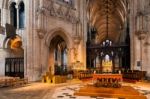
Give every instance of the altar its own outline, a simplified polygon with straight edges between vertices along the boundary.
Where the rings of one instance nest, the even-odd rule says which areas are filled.
[[[123,79],[122,76],[122,74],[93,74],[93,78],[94,84],[96,87],[110,87],[117,88],[121,87],[121,83]]]
[[[95,74],[91,75],[93,76],[93,82],[95,83],[87,85],[86,85],[83,87],[82,87],[74,93],[74,95],[81,96],[85,96],[100,97],[113,98],[122,99],[120,98],[125,99],[147,99],[146,96],[145,96],[138,92],[139,91],[135,89],[130,86],[125,86],[121,85],[122,81],[122,79],[123,79],[121,74]]]

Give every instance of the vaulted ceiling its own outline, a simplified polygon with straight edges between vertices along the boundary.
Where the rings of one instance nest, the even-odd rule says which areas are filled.
[[[101,42],[107,38],[107,37],[114,42],[118,42],[119,39],[121,35],[122,32],[123,34],[123,29],[126,21],[127,13],[127,1],[125,0],[89,0],[88,10],[88,14],[87,15],[90,22],[90,25],[95,27],[96,28],[98,33],[96,39],[97,37],[98,42]]]

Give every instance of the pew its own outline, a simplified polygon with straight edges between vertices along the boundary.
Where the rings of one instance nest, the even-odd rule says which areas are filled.
[[[140,81],[145,79],[146,75],[146,71],[132,70],[128,70],[126,71],[122,71],[124,81],[128,81],[135,82]]]
[[[0,77],[0,87],[8,87],[17,86],[24,85],[28,83],[28,78],[21,78],[21,79],[18,77]]]

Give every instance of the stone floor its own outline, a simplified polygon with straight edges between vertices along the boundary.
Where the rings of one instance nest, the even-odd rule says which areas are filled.
[[[81,96],[75,96],[73,95],[74,91],[78,90],[79,88],[85,86],[83,85],[87,84],[80,81],[75,81],[75,80],[73,81],[69,81],[68,83],[53,85],[55,84],[48,84],[37,82],[33,82],[29,84],[24,86],[8,88],[9,87],[1,88],[0,89],[0,99],[109,99],[107,98],[99,97]],[[136,89],[140,92],[146,96],[147,96],[147,99],[150,99],[150,83],[146,82],[140,82],[135,84],[127,83],[123,83],[123,85],[127,85],[131,86]]]

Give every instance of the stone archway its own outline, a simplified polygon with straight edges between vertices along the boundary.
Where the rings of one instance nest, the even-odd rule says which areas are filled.
[[[64,39],[68,46],[68,48],[71,48],[72,46],[72,39],[69,33],[64,30],[65,29],[59,28],[55,28],[53,29],[46,34],[45,37],[44,36],[46,46],[48,46],[49,48],[51,40],[56,36],[59,35],[60,36]]]
[[[67,51],[68,53],[67,49],[67,45],[65,41],[61,36],[58,35],[54,37],[51,41],[49,49],[50,53],[50,57],[49,57],[52,61],[53,59],[53,62],[51,61],[53,65],[54,66],[50,68],[53,68],[52,73],[53,71],[54,75],[60,75],[65,74],[65,73],[67,70],[67,63],[68,65],[67,60],[68,60],[67,53],[68,55]]]
[[[62,67],[61,69],[65,70],[69,67],[71,62],[71,58],[69,57],[71,57],[69,49],[71,48],[72,42],[71,37],[69,37],[69,34],[62,29],[60,28],[56,28],[58,29],[54,29],[50,32],[46,34],[48,35],[45,35],[45,43],[47,46],[49,50],[48,61],[48,68],[51,72],[53,74],[59,74],[58,72],[56,73],[56,68],[54,67]],[[55,54],[59,54],[57,56],[57,58]],[[60,49],[58,48],[59,46],[60,48]]]

